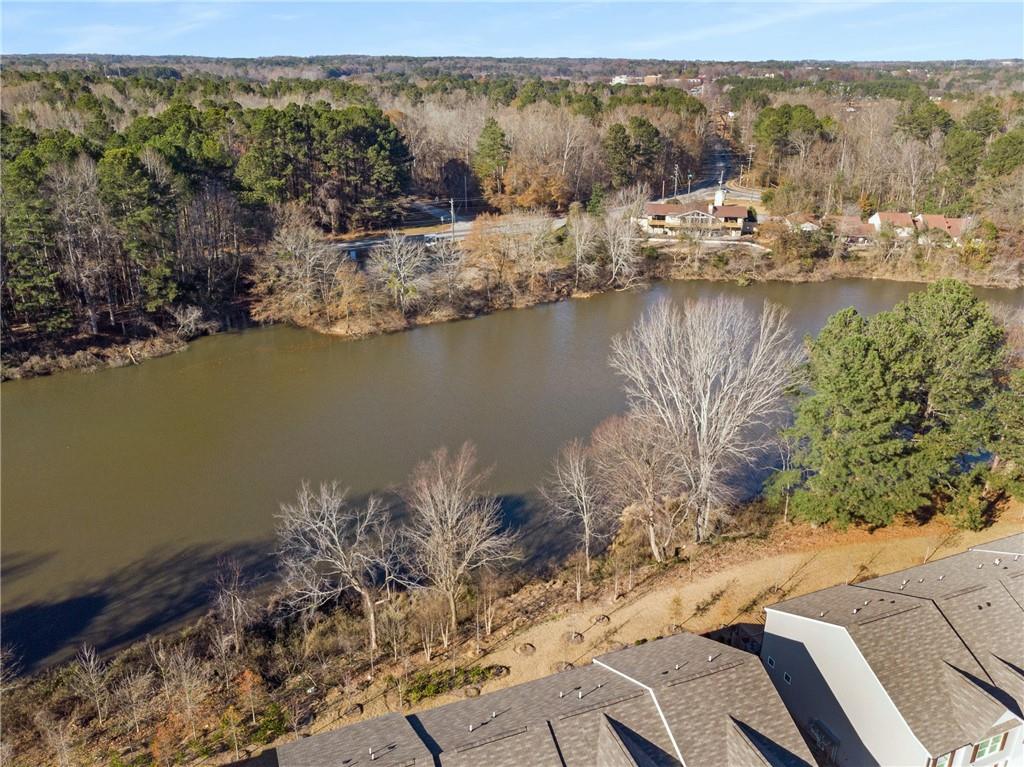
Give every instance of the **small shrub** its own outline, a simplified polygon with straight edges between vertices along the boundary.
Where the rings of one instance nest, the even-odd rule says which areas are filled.
[[[271,703],[263,712],[258,721],[257,729],[254,735],[254,739],[263,744],[269,743],[286,733],[286,722],[285,713],[278,703]]]
[[[415,704],[423,700],[443,694],[468,685],[478,685],[501,673],[499,666],[482,666],[474,665],[465,668],[445,669],[418,672],[411,677],[405,692],[406,701],[411,704]]]

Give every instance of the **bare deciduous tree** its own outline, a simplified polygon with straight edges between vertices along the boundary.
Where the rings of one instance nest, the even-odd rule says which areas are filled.
[[[584,557],[586,574],[590,576],[593,548],[600,542],[607,539],[613,532],[614,513],[596,476],[593,460],[586,446],[578,439],[574,439],[560,451],[554,462],[551,476],[541,492],[552,510],[558,515],[571,521],[580,539]]]
[[[466,256],[465,252],[459,243],[449,238],[436,240],[431,255],[435,271],[443,282],[449,303],[454,302],[462,273],[465,266]]]
[[[598,426],[592,438],[597,474],[609,499],[618,508],[630,512],[642,525],[655,561],[664,561],[669,552],[669,547],[690,519],[690,509],[684,501],[687,490],[686,475],[677,450],[665,433],[649,421],[630,415],[611,418]]]
[[[83,644],[78,653],[71,677],[72,687],[77,695],[90,701],[95,708],[99,724],[102,728],[104,721],[104,714],[109,697],[108,683],[109,679],[108,668],[98,657],[93,647]]]
[[[179,337],[185,339],[190,339],[215,326],[215,323],[204,320],[203,311],[199,306],[189,304],[181,306],[173,306],[169,308],[169,312],[177,324],[176,332]]]
[[[390,231],[383,243],[373,248],[368,261],[368,271],[373,278],[388,294],[397,308],[404,313],[415,301],[423,286],[423,278],[429,262],[429,258],[423,245],[396,231]]]
[[[152,654],[158,670],[163,688],[164,703],[167,711],[182,714],[189,726],[193,740],[197,737],[195,722],[196,713],[209,690],[209,685],[205,670],[200,662],[189,649],[180,646],[167,650],[160,644],[153,648]]]
[[[75,758],[75,753],[78,730],[74,717],[62,718],[55,717],[47,711],[37,712],[34,718],[34,723],[42,738],[55,759],[55,764],[59,767],[73,767],[79,763]]]
[[[141,723],[147,716],[153,684],[153,676],[151,671],[147,670],[129,672],[118,681],[114,688],[114,694],[116,698],[127,710],[137,736],[141,734]]]
[[[267,252],[258,259],[254,284],[255,292],[266,302],[271,302],[276,308],[264,311],[265,316],[283,316],[299,318],[314,317],[322,311],[331,319],[331,308],[340,284],[340,273],[344,258],[340,248],[324,239],[322,232],[315,226],[304,211],[297,206],[287,206],[280,211],[278,224]]]
[[[618,191],[612,200],[603,222],[602,237],[609,268],[609,284],[616,284],[622,287],[629,287],[636,279],[640,261],[639,248],[641,238],[637,220],[649,195],[649,189],[643,184]]]
[[[502,530],[499,504],[496,498],[482,491],[486,473],[476,471],[476,448],[467,442],[453,456],[444,448],[439,449],[414,469],[405,496],[412,513],[412,521],[408,534],[413,547],[416,565],[425,580],[445,596],[448,604],[450,626],[453,631],[457,626],[457,599],[465,581],[476,569],[512,558],[513,534]]]
[[[783,393],[792,380],[802,355],[789,330],[784,309],[766,302],[759,316],[745,307],[739,299],[720,297],[687,302],[682,309],[663,299],[629,333],[613,340],[611,365],[623,377],[632,414],[655,425],[673,443],[688,481],[688,503],[695,513],[695,537],[698,542],[709,536],[717,514],[721,516],[735,496],[729,477],[740,465],[750,465],[771,443],[775,424],[784,412]]]
[[[595,219],[579,206],[571,211],[566,221],[575,272],[574,287],[578,290],[581,280],[588,282],[594,278],[597,268],[593,258],[598,241],[599,230]]]
[[[20,672],[21,666],[20,662],[15,652],[10,647],[4,646],[0,646],[0,697],[5,696],[11,689]]]
[[[244,633],[252,619],[252,607],[250,597],[250,588],[240,563],[233,559],[222,563],[216,578],[216,593],[215,604],[218,616],[230,627],[233,649],[236,653],[242,650],[244,643]]]
[[[395,576],[397,568],[395,561],[397,541],[391,526],[390,513],[381,499],[372,496],[362,505],[351,505],[337,483],[321,484],[317,492],[304,482],[295,503],[282,505],[278,530],[279,554],[285,577],[286,600],[297,610],[313,610],[351,590],[359,597],[368,623],[370,650],[377,651],[376,606],[379,592],[388,578]]]

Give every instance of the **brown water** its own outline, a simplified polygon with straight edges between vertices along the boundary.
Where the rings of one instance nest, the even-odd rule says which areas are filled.
[[[787,306],[798,335],[814,333],[832,312],[851,305],[869,313],[890,307],[920,285],[852,280],[803,285],[777,283],[741,288],[721,283],[678,282],[641,292],[616,293],[349,342],[283,326],[203,338],[182,353],[132,368],[4,383],[2,387],[3,642],[16,644],[29,663],[58,659],[83,640],[106,649],[170,625],[206,605],[218,561],[229,555],[259,570],[269,566],[275,512],[303,480],[339,479],[357,495],[396,486],[432,448],[474,440],[484,463],[495,464],[490,486],[504,497],[510,519],[526,530],[525,547],[533,563],[563,553],[569,541],[546,524],[532,496],[558,447],[623,408],[623,400],[607,362],[610,337],[627,329],[657,296],[688,297],[726,292],[758,305],[766,298]],[[1020,300],[1012,291],[982,291],[1001,301]]]

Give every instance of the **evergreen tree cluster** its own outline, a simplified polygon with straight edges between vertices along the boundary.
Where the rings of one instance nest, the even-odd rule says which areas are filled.
[[[1019,371],[1009,376],[1003,332],[986,305],[963,283],[943,279],[887,311],[867,319],[851,307],[832,316],[815,339],[810,342],[806,392],[799,398],[794,426],[786,434],[793,448],[791,465],[774,477],[768,490],[776,499],[790,493],[795,516],[817,523],[887,525],[897,517],[941,508],[962,526],[977,528],[983,524],[989,507],[984,496],[985,484],[997,458],[1016,467],[1013,475],[1019,474],[1024,431],[1024,382]]]
[[[408,152],[398,130],[376,106],[358,103],[335,109],[326,103],[245,109],[236,103],[199,108],[180,99],[155,116],[138,116],[121,132],[112,131],[97,111],[96,128],[77,135],[66,129],[33,131],[5,120],[2,165],[2,309],[4,343],[37,343],[39,336],[67,334],[81,327],[95,334],[105,327],[124,329],[125,323],[162,323],[177,304],[191,304],[215,311],[236,297],[243,285],[248,253],[266,237],[274,204],[294,202],[304,207],[327,232],[388,225],[395,218],[397,201],[407,185]]]

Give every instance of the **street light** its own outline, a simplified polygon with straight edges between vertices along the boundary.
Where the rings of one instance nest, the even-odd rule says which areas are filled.
[[[687,194],[690,194],[693,176],[694,174],[691,172],[687,172]]]

